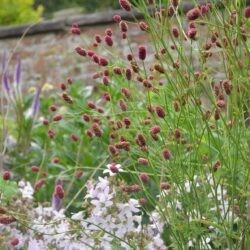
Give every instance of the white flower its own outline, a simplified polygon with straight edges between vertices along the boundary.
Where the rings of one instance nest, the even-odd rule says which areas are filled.
[[[34,189],[33,188],[29,182],[20,181],[18,184],[20,192],[22,193],[22,197],[25,199],[29,199],[32,200],[33,198]]]
[[[79,221],[83,219],[83,211],[80,211],[80,212],[73,214],[71,217],[72,220],[79,220]]]
[[[121,165],[119,164],[112,163],[107,165],[107,170],[106,168],[103,172],[104,174],[107,173],[111,176],[113,176],[120,172],[124,172],[124,170],[123,170]]]

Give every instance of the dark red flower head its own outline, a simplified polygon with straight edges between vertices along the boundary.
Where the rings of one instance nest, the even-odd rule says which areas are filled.
[[[138,49],[138,56],[140,60],[145,60],[146,56],[146,50],[145,46],[141,45],[140,45]]]
[[[125,10],[129,12],[130,10],[131,12],[131,3],[127,0],[119,0],[120,6]]]
[[[194,8],[190,10],[189,10],[186,15],[188,20],[191,21],[195,20],[200,17],[201,13],[199,9],[198,8]]]
[[[246,18],[250,18],[250,6],[249,6],[245,8],[244,13],[244,14]]]

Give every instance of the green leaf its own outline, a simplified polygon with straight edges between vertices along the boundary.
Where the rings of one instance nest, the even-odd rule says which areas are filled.
[[[0,179],[0,193],[2,197],[3,195],[3,198],[9,200],[15,196],[18,192],[18,187],[16,182],[12,181],[6,181],[1,178]]]

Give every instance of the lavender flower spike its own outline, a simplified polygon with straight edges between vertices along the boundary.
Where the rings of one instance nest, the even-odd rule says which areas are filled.
[[[6,53],[4,50],[2,61],[2,72],[6,71],[5,70],[6,62]]]
[[[32,116],[34,119],[37,114],[39,109],[40,103],[40,98],[39,100],[41,89],[42,88],[38,88],[33,100],[32,107]]]
[[[7,72],[4,72],[2,78],[2,84],[3,88],[6,92],[9,96],[10,91],[9,80],[9,76],[8,78]]]
[[[52,202],[52,208],[57,211],[59,211],[61,207],[61,200],[56,193],[53,193]]]
[[[14,80],[17,87],[20,83],[21,75],[21,61],[19,57],[18,56],[17,61],[15,68]]]

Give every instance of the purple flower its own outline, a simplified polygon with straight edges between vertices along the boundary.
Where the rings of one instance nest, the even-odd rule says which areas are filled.
[[[2,65],[2,71],[4,72],[5,71],[6,61],[6,54],[5,50],[3,54]]]
[[[40,104],[39,96],[40,97],[41,88],[38,88],[36,93],[33,99],[32,108],[32,117],[35,117],[38,111]]]
[[[61,206],[61,201],[62,201],[56,193],[53,193],[52,202],[52,207],[54,210],[59,211]]]
[[[6,71],[5,73],[4,71],[2,78],[2,84],[3,88],[6,92],[8,95],[10,93],[9,78]]]
[[[15,65],[15,70],[14,79],[17,86],[19,85],[21,77],[21,61],[19,57],[17,59],[16,67]]]

